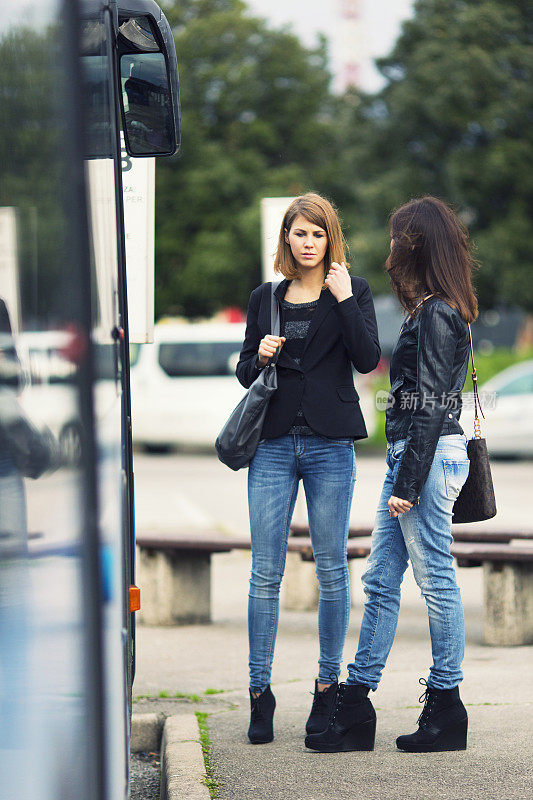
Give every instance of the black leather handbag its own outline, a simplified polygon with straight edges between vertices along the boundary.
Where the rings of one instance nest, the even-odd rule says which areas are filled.
[[[469,324],[470,348],[472,363],[472,377],[474,389],[474,437],[467,442],[467,452],[470,462],[469,473],[466,481],[454,504],[452,523],[466,523],[486,520],[494,517],[497,513],[495,496],[486,441],[481,435],[481,431],[478,408],[484,418],[484,416],[479,400],[476,371],[474,361],[471,330]]]
[[[258,445],[264,420],[272,394],[277,390],[277,371],[276,364],[280,351],[279,347],[275,355],[262,370],[245,395],[233,411],[216,439],[215,445],[219,460],[235,471],[247,466],[253,457]],[[271,302],[271,329],[273,335],[279,336],[280,328],[280,317],[279,304],[274,292],[278,284],[272,283]]]

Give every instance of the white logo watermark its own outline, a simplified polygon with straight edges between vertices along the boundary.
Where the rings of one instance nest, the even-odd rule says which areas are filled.
[[[402,410],[414,410],[428,407],[432,410],[438,408],[457,411],[461,406],[465,409],[474,407],[474,396],[472,392],[461,395],[456,392],[444,393],[437,395],[433,393],[403,392],[396,397],[385,390],[377,390],[375,397],[375,406],[378,411],[385,411],[395,406]],[[497,405],[497,392],[481,392],[478,397],[483,410],[494,410]]]

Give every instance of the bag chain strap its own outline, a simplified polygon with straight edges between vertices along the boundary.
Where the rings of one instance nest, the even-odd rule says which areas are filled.
[[[417,310],[424,302],[434,296],[434,293],[432,293],[423,298],[415,307],[413,310],[413,312]]]
[[[481,433],[480,422],[478,414],[478,407],[484,419],[485,419],[484,413],[480,402],[478,390],[477,374],[474,362],[474,358],[472,338],[471,327],[468,323],[470,345],[470,349],[472,364],[472,375],[474,394],[474,439],[481,439]]]

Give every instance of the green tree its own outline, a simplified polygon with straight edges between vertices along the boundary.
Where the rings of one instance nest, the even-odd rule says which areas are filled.
[[[66,202],[64,191],[63,159],[59,155],[64,147],[63,132],[56,99],[65,90],[60,69],[56,67],[61,45],[60,31],[51,25],[43,32],[37,32],[29,26],[12,27],[0,37],[0,96],[3,100],[0,118],[0,206],[13,208],[16,213],[17,235],[17,265],[23,325],[50,323],[55,325],[66,311],[65,297],[68,293],[69,272],[65,268],[65,224],[61,202]]]
[[[182,0],[164,8],[175,34],[179,65],[182,107],[182,148],[177,157],[157,162],[156,221],[156,313],[179,313],[191,316],[208,314],[229,303],[245,307],[251,289],[260,282],[259,198],[266,195],[296,195],[311,188],[334,195],[341,184],[333,163],[336,147],[334,124],[336,101],[329,92],[330,76],[326,68],[327,56],[324,41],[315,49],[306,49],[295,36],[284,30],[270,30],[264,21],[245,14],[246,5],[238,0]]]
[[[353,174],[359,210],[352,244],[364,267],[386,284],[381,267],[388,247],[385,222],[391,209],[413,196],[431,192],[452,202],[470,227],[482,266],[476,278],[482,306],[503,302],[521,305],[533,311],[533,287],[530,250],[533,203],[533,176],[532,117],[533,11],[530,3],[525,0],[510,3],[505,0],[417,0],[412,19],[404,23],[403,30],[390,56],[380,61],[379,67],[387,82],[380,94],[365,97],[351,91],[345,98],[342,117],[344,174]]]

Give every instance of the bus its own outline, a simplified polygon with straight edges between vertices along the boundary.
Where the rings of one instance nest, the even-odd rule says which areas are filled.
[[[123,175],[133,164],[175,154],[180,146],[179,82],[174,39],[168,22],[155,0],[4,0],[0,21],[0,800],[123,800],[129,796],[129,737],[135,657],[134,611],[138,606],[134,559],[133,483],[129,373],[128,267],[124,223]]]

